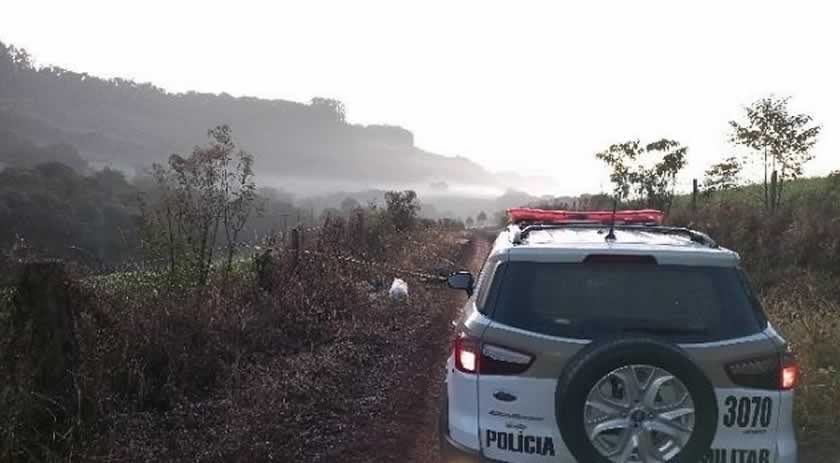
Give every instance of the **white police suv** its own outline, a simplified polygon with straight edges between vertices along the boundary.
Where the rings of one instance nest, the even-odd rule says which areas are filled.
[[[720,247],[707,235],[690,229],[662,226],[662,213],[652,210],[584,213],[518,209],[509,211],[514,224],[500,234],[476,281],[467,271],[450,276],[449,285],[471,294],[459,322],[448,363],[440,426],[442,460],[448,463],[489,462],[562,462],[597,463],[658,462],[705,463],[796,463],[797,447],[792,421],[793,391],[799,376],[798,366],[782,338],[767,321],[734,252]]]

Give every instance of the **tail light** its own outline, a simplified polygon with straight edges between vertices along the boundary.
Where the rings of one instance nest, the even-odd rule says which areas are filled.
[[[792,353],[786,353],[779,356],[766,356],[737,362],[726,365],[726,371],[733,383],[745,387],[772,390],[789,390],[794,388],[798,385],[800,373],[798,363]]]
[[[481,342],[476,338],[462,333],[455,338],[453,349],[456,369],[465,373],[493,375],[511,375],[523,373],[530,367],[534,359],[532,355],[496,345]]]
[[[782,356],[780,380],[780,388],[783,390],[790,390],[798,386],[800,377],[800,369],[798,361],[796,359],[794,354],[790,353],[786,353]]]
[[[462,334],[457,336],[454,342],[454,351],[455,365],[458,370],[467,373],[478,373],[480,342],[476,339]]]

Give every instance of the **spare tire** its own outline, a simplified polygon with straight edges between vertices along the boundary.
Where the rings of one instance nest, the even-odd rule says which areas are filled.
[[[583,349],[570,360],[559,379],[556,395],[558,425],[564,442],[577,461],[589,463],[611,463],[630,461],[666,461],[670,463],[697,463],[709,451],[717,428],[718,408],[713,386],[704,373],[686,353],[676,345],[660,339],[645,337],[596,340]]]

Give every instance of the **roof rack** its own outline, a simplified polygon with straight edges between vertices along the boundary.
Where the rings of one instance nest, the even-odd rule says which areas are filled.
[[[645,224],[631,223],[633,224],[614,223],[613,230],[638,231],[649,233],[660,233],[664,235],[681,235],[686,237],[693,242],[711,248],[718,248],[718,243],[708,235],[699,231],[684,227],[673,227],[665,225],[660,225],[653,223]],[[515,224],[510,226],[511,231],[510,240],[512,244],[521,244],[531,232],[543,230],[576,229],[599,229],[608,227],[610,225],[599,222],[589,221],[580,221],[576,222],[548,223],[533,223],[521,228]]]
[[[657,233],[669,235],[682,235],[688,237],[691,241],[710,248],[719,248],[718,243],[705,233],[684,227],[665,226],[654,223],[623,223],[617,222],[613,224],[613,229],[627,231],[641,231],[651,233]],[[534,231],[558,229],[602,229],[611,225],[596,221],[570,221],[554,223],[530,223],[521,228],[517,223],[510,226],[510,238],[512,245],[521,244],[528,234]]]
[[[610,230],[641,231],[652,233],[656,233],[687,236],[691,241],[712,248],[717,248],[718,244],[710,237],[704,233],[684,227],[662,226],[665,216],[664,212],[652,209],[630,210],[595,211],[580,211],[548,210],[528,208],[512,208],[507,211],[511,220],[510,231],[510,239],[513,245],[520,244],[531,231],[569,228],[588,229],[610,227]],[[611,232],[606,239],[611,240],[615,238]]]
[[[664,212],[653,209],[623,210],[576,211],[560,210],[550,210],[530,208],[512,208],[507,210],[511,223],[519,224],[526,223],[562,223],[585,222],[595,222],[604,224],[617,223],[637,223],[651,223],[662,224],[665,217]]]

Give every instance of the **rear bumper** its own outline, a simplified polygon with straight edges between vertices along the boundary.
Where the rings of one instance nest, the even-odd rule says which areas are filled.
[[[487,463],[488,461],[481,458],[479,451],[460,445],[451,438],[446,430],[442,429],[440,433],[440,443],[441,461],[444,463]]]
[[[447,435],[442,433],[440,446],[441,450],[441,462],[446,463],[506,463],[502,461],[490,459],[481,455],[479,451],[463,446],[459,444]]]
[[[469,448],[456,442],[450,435],[449,428],[449,412],[448,393],[445,381],[442,386],[442,389],[438,426],[438,431],[440,442],[441,463],[480,463],[481,461],[479,450]]]
[[[438,429],[440,444],[440,454],[442,463],[505,463],[500,461],[489,459],[481,455],[480,451],[466,446],[459,443],[450,436],[449,431],[449,417],[448,396],[445,383],[444,384],[439,418]]]

